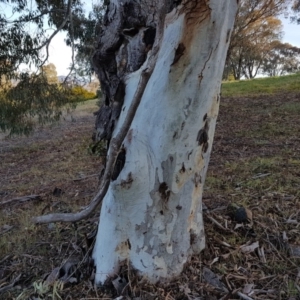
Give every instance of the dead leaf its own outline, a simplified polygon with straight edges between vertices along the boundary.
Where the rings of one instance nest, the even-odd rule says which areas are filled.
[[[253,219],[253,215],[252,211],[248,208],[245,208],[247,217],[247,220],[251,223]]]
[[[247,295],[251,295],[251,293],[253,293],[254,284],[245,284],[245,285],[243,289],[243,293]]]
[[[248,253],[252,252],[257,248],[259,247],[259,242],[257,242],[259,241],[255,242],[250,245],[245,245],[240,247],[241,251],[244,253]]]
[[[229,292],[228,291],[225,286],[219,279],[217,275],[209,269],[205,267],[203,269],[203,278],[206,282],[212,286],[225,292]]]
[[[262,263],[266,263],[267,262],[266,259],[264,251],[264,247],[263,246],[259,248],[258,249],[258,254]]]
[[[296,257],[300,257],[300,245],[289,244],[288,246],[290,253],[291,256]]]

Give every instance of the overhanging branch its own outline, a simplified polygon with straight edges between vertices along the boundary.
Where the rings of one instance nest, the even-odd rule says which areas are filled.
[[[67,8],[65,17],[61,24],[57,28],[44,43],[35,49],[33,49],[37,51],[40,50],[44,47],[46,46],[46,57],[42,63],[40,64],[42,65],[48,60],[49,54],[49,46],[52,40],[56,35],[56,34],[62,30],[67,23],[68,19],[69,20],[72,13],[72,0],[68,0]]]

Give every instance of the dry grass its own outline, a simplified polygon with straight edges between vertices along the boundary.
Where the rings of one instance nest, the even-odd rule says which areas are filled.
[[[187,265],[181,277],[166,285],[149,286],[125,264],[120,274],[131,283],[124,289],[125,299],[188,299],[300,299],[300,256],[295,252],[300,246],[300,192],[299,153],[300,147],[299,94],[280,94],[282,95],[245,98],[227,98],[222,101],[214,146],[203,199],[206,206],[204,213],[207,242],[207,248]],[[39,194],[41,199],[0,208],[0,229],[5,225],[14,227],[0,236],[0,287],[7,285],[20,275],[15,287],[1,295],[0,299],[29,299],[34,295],[43,299],[112,299],[118,295],[113,287],[101,291],[94,289],[90,278],[89,241],[84,234],[95,230],[97,223],[97,215],[77,224],[55,224],[35,226],[30,223],[31,216],[51,211],[74,211],[87,204],[97,189],[97,176],[78,181],[72,179],[98,173],[102,159],[90,155],[87,150],[93,125],[93,117],[86,114],[94,109],[81,107],[73,119],[51,128],[45,128],[29,139],[21,138],[5,141],[0,148],[0,193],[1,201],[24,195]],[[66,283],[63,288],[56,280],[48,290],[39,281],[69,258],[78,260],[79,283]],[[231,208],[237,206],[246,208],[253,213],[249,222],[237,223]],[[207,279],[210,270],[218,277],[214,280]],[[64,193],[54,196],[53,192],[56,187]]]

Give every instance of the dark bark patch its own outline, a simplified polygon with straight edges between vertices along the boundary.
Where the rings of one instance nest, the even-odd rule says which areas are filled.
[[[178,134],[176,130],[173,135],[173,139],[176,139]]]
[[[185,173],[186,169],[184,163],[182,163],[182,168],[180,169],[180,173]]]
[[[187,17],[187,21],[192,22],[197,22],[198,24],[204,21],[210,14],[211,9],[210,8],[208,4],[209,1],[205,0],[197,0],[195,1],[185,1],[183,4],[183,8],[185,12]]]
[[[200,173],[196,172],[194,176],[194,182],[196,189],[199,185],[199,183],[200,185],[202,181]]]
[[[131,171],[127,176],[126,180],[121,180],[121,187],[126,189],[130,189],[131,186],[133,181],[132,175]]]
[[[167,3],[167,11],[168,13],[171,12],[171,11],[182,3],[182,0],[168,0]]]
[[[112,111],[111,107],[104,104],[101,107],[97,113],[97,115],[95,123],[95,142],[100,141],[103,139],[110,139],[112,131],[110,120],[111,120]]]
[[[203,144],[207,143],[208,139],[208,135],[206,130],[207,129],[204,128],[200,129],[198,133],[197,137],[196,141],[197,140],[199,146],[203,145]]]
[[[177,63],[179,60],[184,54],[186,48],[183,43],[180,43],[175,51],[175,54],[173,62],[171,65],[171,66]]]
[[[197,135],[197,141],[199,146],[203,145],[202,146],[202,149],[204,153],[206,153],[208,149],[209,144],[208,143],[209,135],[208,137],[209,124],[208,126],[207,113],[204,117],[206,120],[204,127],[201,129],[199,131]]]
[[[207,113],[206,113],[203,118],[203,121],[206,121],[207,119]]]
[[[226,43],[228,43],[230,39],[231,30],[229,28],[226,35]]]
[[[112,181],[116,180],[121,172],[125,164],[126,158],[126,150],[123,148],[122,148],[117,157],[113,172],[111,177]]]
[[[182,208],[182,206],[178,205],[176,207],[177,210],[181,210]]]
[[[190,232],[190,245],[193,246],[191,245],[195,244],[197,237],[197,235],[191,231]]]
[[[120,110],[121,112],[121,108],[123,104],[125,95],[125,85],[123,81],[121,80],[119,83],[118,87],[117,88],[116,93],[114,97],[114,102],[116,102],[120,103]]]
[[[145,21],[146,17],[141,10],[142,9],[141,5],[133,1],[128,1],[130,2],[125,3],[123,7],[124,7],[123,18],[124,18],[124,22],[123,26],[126,28],[136,28],[147,25],[145,23]]]
[[[203,144],[203,148],[202,149],[204,153],[206,153],[208,149],[209,145],[209,143],[207,142]]]
[[[125,93],[125,85],[123,81],[119,81],[116,90],[113,101],[111,103],[108,97],[97,113],[93,113],[97,115],[95,123],[95,127],[96,131],[95,136],[95,141],[107,140],[109,141],[111,139],[112,133],[114,129],[114,125],[119,117],[122,107],[124,101]]]
[[[167,182],[162,182],[160,185],[158,190],[160,194],[163,201],[166,202],[167,202],[170,196],[170,191],[167,184],[165,183]]]
[[[156,29],[152,27],[147,28],[144,32],[143,41],[146,46],[146,48],[150,50],[151,49],[153,44],[154,44],[156,33]]]
[[[133,129],[130,129],[127,135],[127,139],[129,143],[131,143],[133,135],[133,133],[132,135]]]
[[[129,239],[127,239],[127,241],[128,249],[131,250],[131,244]]]
[[[138,34],[139,30],[136,28],[128,28],[130,29],[125,29],[123,30],[123,34],[131,37],[136,36],[134,35]]]

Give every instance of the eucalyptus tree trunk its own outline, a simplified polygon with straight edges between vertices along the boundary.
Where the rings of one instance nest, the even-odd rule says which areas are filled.
[[[223,69],[238,2],[237,0],[204,0],[168,1],[162,6],[162,0],[111,0],[105,18],[105,26],[94,57],[95,69],[100,79],[105,102],[98,112],[96,124],[96,139],[112,140],[122,128],[127,117],[138,86],[142,84],[145,88],[141,94],[141,100],[120,149],[107,193],[103,201],[97,237],[93,255],[96,267],[96,283],[101,284],[118,273],[120,265],[125,261],[150,281],[168,280],[179,274],[191,255],[199,253],[205,246],[204,228],[202,214],[202,192],[212,146],[220,98],[219,94]],[[147,80],[142,79],[149,66],[149,61],[155,44],[159,45],[154,70],[149,72]],[[114,152],[112,141],[108,150],[108,157]],[[161,34],[159,34],[159,23],[163,24]]]

